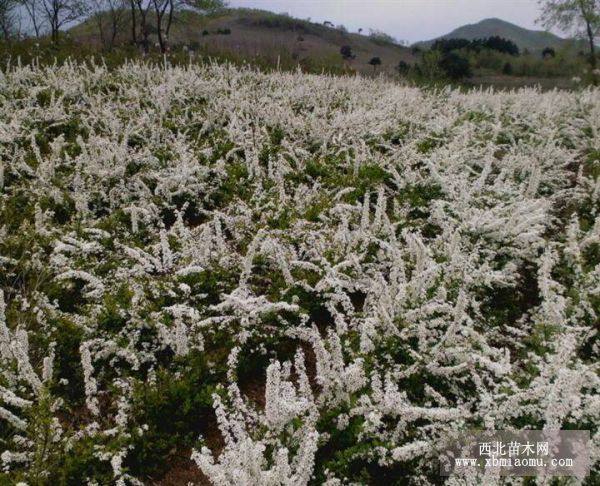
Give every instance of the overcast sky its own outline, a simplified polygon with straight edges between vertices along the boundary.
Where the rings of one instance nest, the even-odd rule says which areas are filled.
[[[352,31],[362,28],[366,31],[370,28],[381,30],[393,36],[397,39],[412,42],[434,38],[449,32],[455,28],[468,23],[475,23],[485,18],[496,17],[506,20],[526,28],[542,30],[535,22],[539,12],[537,0],[229,0],[230,7],[245,7],[265,9],[278,13],[285,12],[293,16],[305,19],[309,17],[314,21],[328,20],[337,25],[342,24]]]

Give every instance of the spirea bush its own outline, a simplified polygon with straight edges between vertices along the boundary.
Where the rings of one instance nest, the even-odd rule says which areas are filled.
[[[592,88],[575,92],[422,90],[371,79],[260,72],[221,65],[170,68],[131,63],[115,70],[66,63],[59,67],[13,66],[0,77],[0,455],[2,484],[152,484],[174,472],[201,485],[440,484],[436,460],[439,446],[466,429],[590,429],[592,470],[586,484],[598,484],[600,452],[599,304],[600,297],[600,91]]]

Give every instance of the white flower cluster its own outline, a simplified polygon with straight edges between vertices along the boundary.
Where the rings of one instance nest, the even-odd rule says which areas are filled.
[[[291,366],[288,361],[281,365],[277,360],[268,366],[265,393],[265,412],[254,410],[251,404],[246,402],[235,382],[229,383],[227,393],[233,409],[228,410],[219,395],[215,394],[214,402],[219,428],[225,440],[225,447],[216,462],[211,451],[206,447],[192,453],[192,458],[214,484],[223,486],[235,483],[250,486],[255,484],[296,486],[307,484],[312,476],[319,435],[315,428],[316,409],[304,364],[304,356],[300,351],[295,358],[295,370],[298,382],[297,386],[290,380]],[[239,350],[234,348],[229,364],[235,367]],[[266,457],[267,447],[275,451],[272,457]],[[268,433],[262,435],[258,429],[266,425]],[[300,421],[301,427],[294,427],[294,420]],[[290,450],[293,446],[295,453],[290,459]]]
[[[191,455],[199,470],[215,485],[281,485],[379,483],[384,477],[410,484],[438,483],[435,448],[464,429],[577,428],[592,430],[592,474],[600,475],[600,341],[600,92],[592,87],[575,92],[423,90],[359,77],[308,76],[301,73],[264,73],[222,65],[169,67],[129,64],[117,69],[68,64],[50,67],[17,66],[6,71],[0,90],[0,420],[9,432],[2,464],[10,480],[53,480],[66,455],[90,447],[88,471],[105,471],[79,481],[137,483],[149,476],[142,461],[167,423],[173,424],[173,435],[159,440],[188,455],[190,434],[203,438]],[[34,453],[44,430],[52,445],[42,458]],[[196,414],[205,418],[200,425],[189,417]]]

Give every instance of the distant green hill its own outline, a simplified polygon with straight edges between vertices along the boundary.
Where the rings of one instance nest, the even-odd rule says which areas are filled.
[[[375,39],[339,28],[262,10],[240,8],[226,9],[210,15],[202,15],[189,11],[180,12],[173,25],[170,37],[171,45],[186,45],[203,54],[233,57],[251,62],[257,62],[261,59],[273,64],[280,61],[287,66],[300,64],[315,69],[333,67],[371,73],[375,69],[367,62],[374,57],[379,57],[383,63],[376,70],[392,73],[400,61],[411,62],[415,60],[410,49],[381,39]],[[96,20],[89,19],[69,30],[71,35],[76,41],[92,44],[100,42]],[[130,16],[126,13],[117,40],[120,44],[128,42],[131,29]],[[340,53],[340,47],[349,44],[355,57],[345,62]],[[150,11],[148,24],[150,28],[152,43],[156,40],[155,21]]]
[[[577,47],[581,48],[581,41],[577,41],[572,39],[565,39],[546,31],[529,30],[503,20],[496,18],[489,18],[474,24],[470,24],[462,26],[445,35],[438,38],[441,39],[464,38],[470,40],[495,36],[499,36],[510,40],[516,43],[521,50],[527,49],[531,51],[538,51],[542,50],[546,47],[551,47],[557,50],[572,47]],[[417,43],[415,45],[422,47],[430,47],[436,39]]]

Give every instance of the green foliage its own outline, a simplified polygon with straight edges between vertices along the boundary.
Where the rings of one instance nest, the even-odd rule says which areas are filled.
[[[369,60],[369,64],[373,66],[374,69],[382,63],[380,58],[378,57],[373,57]]]
[[[194,294],[205,294],[205,302],[209,305],[218,303],[221,294],[230,290],[236,281],[238,275],[235,270],[220,268],[217,265],[209,270],[193,273],[179,277],[179,281],[190,286],[191,290]]]
[[[28,415],[27,419],[28,425],[26,433],[28,438],[33,441],[33,451],[31,464],[26,474],[26,481],[33,486],[41,486],[45,485],[49,475],[58,470],[60,462],[64,456],[57,443],[54,439],[55,432],[54,415],[52,410],[54,399],[47,389],[43,388],[40,392],[40,396],[33,407],[28,410]]]
[[[352,47],[348,45],[345,45],[340,48],[340,52],[342,56],[345,60],[350,60],[356,57],[353,53],[352,48]]]
[[[64,382],[56,381],[52,383],[51,391],[65,398],[66,402],[66,406],[72,410],[75,410],[83,406],[84,400],[84,393],[83,374],[81,366],[79,349],[83,339],[83,330],[66,318],[59,318],[53,324],[54,332],[51,339],[56,343],[54,367],[56,376]]]
[[[68,454],[63,454],[61,463],[57,465],[56,469],[52,476],[56,484],[71,486],[77,486],[85,483],[88,479],[93,477],[101,484],[110,484],[113,480],[113,475],[110,463],[100,460],[97,456],[97,445],[94,439],[90,437],[75,442]]]
[[[397,72],[401,75],[404,76],[408,74],[410,70],[410,65],[406,62],[402,60],[401,60],[396,67]]]
[[[438,65],[448,78],[455,81],[472,76],[472,73],[469,60],[453,52],[451,52],[444,55],[440,60]]]
[[[216,385],[221,377],[210,370],[207,361],[209,357],[203,352],[193,352],[184,358],[179,358],[174,370],[157,369],[155,384],[139,383],[134,395],[135,423],[147,426],[142,434],[136,437],[133,451],[127,459],[127,465],[133,474],[139,477],[159,474],[167,469],[173,454],[189,449],[196,444],[200,435],[207,433],[207,428],[214,420],[212,405],[213,401],[212,395],[216,390]]]
[[[221,207],[226,205],[231,201],[237,198],[246,199],[250,193],[250,179],[246,163],[238,162],[228,164],[226,170],[227,174],[217,191],[210,197],[215,207]]]

